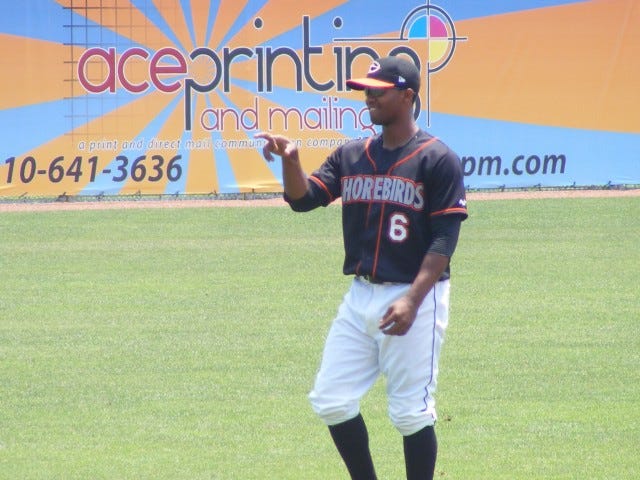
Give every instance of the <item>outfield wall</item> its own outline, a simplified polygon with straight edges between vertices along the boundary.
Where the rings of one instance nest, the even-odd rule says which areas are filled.
[[[640,2],[629,0],[560,1],[545,0],[497,1],[451,0],[426,1],[317,0],[251,0],[246,2],[123,0],[27,0],[0,4],[1,91],[0,130],[0,196],[192,194],[282,191],[280,165],[263,162],[254,134],[265,129],[284,133],[299,142],[305,169],[311,173],[337,144],[374,133],[360,93],[346,90],[345,79],[365,73],[372,58],[391,54],[408,56],[420,66],[423,80],[417,123],[446,141],[461,157],[468,188],[640,184]]]

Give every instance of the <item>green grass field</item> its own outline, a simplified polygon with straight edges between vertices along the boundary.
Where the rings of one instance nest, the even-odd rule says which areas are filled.
[[[325,334],[350,279],[341,276],[342,248],[338,207],[331,207],[303,215],[277,208],[123,210],[1,214],[0,248],[0,479],[328,480],[347,478],[326,430],[311,411],[306,396],[317,368]],[[436,478],[458,480],[483,479],[640,479],[640,219],[640,198],[634,198],[490,201],[471,203],[453,265],[451,320],[443,352],[437,397],[440,420],[437,427],[440,447]],[[387,418],[382,379],[364,400],[363,411],[369,427],[373,454],[381,479],[403,479],[402,441]]]

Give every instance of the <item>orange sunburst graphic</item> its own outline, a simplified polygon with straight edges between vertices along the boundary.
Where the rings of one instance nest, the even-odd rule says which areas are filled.
[[[374,133],[361,97],[345,88],[346,77],[364,70],[374,58],[394,52],[392,43],[370,45],[367,37],[336,47],[332,45],[341,16],[326,16],[348,4],[343,0],[316,2],[277,0],[258,2],[154,0],[56,0],[65,21],[58,26],[65,41],[60,43],[40,42],[48,62],[47,71],[55,77],[41,89],[37,64],[31,64],[22,72],[29,88],[4,101],[6,107],[20,108],[30,103],[53,101],[61,105],[64,128],[59,134],[21,151],[3,167],[11,181],[1,187],[4,194],[164,194],[280,191],[282,174],[279,165],[265,164],[254,136],[260,130],[281,129],[302,146],[309,146],[313,155],[304,158],[305,169],[311,170],[335,147],[355,136]],[[425,43],[406,38],[406,48],[414,48],[416,58],[426,57]],[[18,51],[33,48],[21,38],[7,37],[5,44]],[[314,40],[318,28],[324,34],[321,41]]]

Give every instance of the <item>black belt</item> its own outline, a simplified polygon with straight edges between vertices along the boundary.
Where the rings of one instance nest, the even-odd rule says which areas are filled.
[[[355,277],[367,283],[379,285],[394,285],[407,284],[410,282],[400,282],[384,281],[377,279],[370,275],[358,275]],[[439,278],[438,282],[449,279],[447,278]]]
[[[384,285],[397,285],[402,283],[404,282],[396,282],[384,281],[377,279],[370,275],[358,275],[357,278],[367,283],[373,284]]]

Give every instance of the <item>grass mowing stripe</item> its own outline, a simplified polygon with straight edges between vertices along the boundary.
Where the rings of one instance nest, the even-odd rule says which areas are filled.
[[[316,370],[327,328],[349,281],[340,274],[342,255],[339,209],[331,207],[300,216],[282,208],[199,209],[13,213],[0,216],[0,264],[4,277],[0,306],[0,479],[257,479],[344,478],[344,471],[325,429],[310,411],[306,398]],[[637,296],[640,226],[637,217],[639,198],[472,202],[453,264],[452,318],[442,357],[439,393],[439,474],[455,479],[582,478],[635,478],[640,468],[635,449],[640,433],[635,419],[640,395],[638,303]],[[384,382],[379,382],[363,402],[380,478],[403,478],[401,440],[386,417]]]

